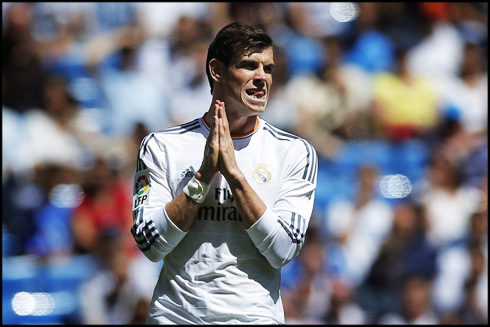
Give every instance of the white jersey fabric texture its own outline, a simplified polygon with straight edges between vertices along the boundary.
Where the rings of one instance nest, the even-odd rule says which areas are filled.
[[[316,151],[307,141],[274,127],[258,116],[256,127],[250,134],[233,138],[237,163],[249,183],[267,207],[266,211],[254,225],[246,230],[243,225],[227,180],[218,172],[210,183],[210,189],[189,231],[183,232],[168,218],[164,206],[179,194],[201,165],[206,141],[210,131],[203,118],[147,135],[141,143],[135,178],[133,201],[133,226],[131,231],[141,251],[152,261],[163,260],[163,267],[153,294],[147,324],[285,324],[284,313],[280,293],[280,268],[296,257],[303,245],[306,231],[313,209],[318,167]]]

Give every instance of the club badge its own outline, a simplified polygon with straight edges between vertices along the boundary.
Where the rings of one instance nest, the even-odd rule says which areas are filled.
[[[253,172],[253,177],[254,181],[260,184],[265,184],[269,182],[271,178],[271,174],[269,170],[267,169],[267,165],[263,163],[259,163],[258,165],[257,163],[257,167]]]

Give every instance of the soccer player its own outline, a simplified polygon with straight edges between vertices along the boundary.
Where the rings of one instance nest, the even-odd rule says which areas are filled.
[[[187,123],[147,135],[141,144],[135,177],[132,233],[140,249],[152,261],[163,260],[163,266],[151,302],[147,324],[205,324],[216,323],[285,324],[284,312],[280,294],[280,269],[299,254],[312,212],[317,178],[317,156],[313,147],[305,140],[276,128],[258,116],[265,110],[269,96],[274,66],[274,52],[272,39],[262,30],[243,23],[233,23],[226,26],[218,33],[208,49],[206,72],[210,83],[213,100],[207,112],[201,117]]]

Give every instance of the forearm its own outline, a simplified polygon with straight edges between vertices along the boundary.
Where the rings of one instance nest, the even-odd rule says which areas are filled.
[[[199,209],[201,204],[194,200],[183,191],[182,191],[170,202],[165,207],[167,214],[169,218],[177,227],[183,231],[188,231],[190,228]],[[203,182],[207,184],[211,181],[209,178],[203,176],[202,172],[197,172],[195,176],[196,180]]]
[[[284,219],[279,217],[270,209],[266,209],[258,222],[246,230],[254,244],[260,252],[274,268],[280,268],[296,257],[302,247],[304,241],[304,237],[307,227],[307,222],[301,217],[296,215],[297,219],[290,219],[291,216]]]
[[[197,214],[200,204],[194,201],[182,192],[181,192],[170,202],[165,207],[167,214],[169,218],[177,227],[183,231],[188,231],[191,226],[195,216]]]
[[[233,178],[229,176],[227,180],[238,208],[240,214],[243,220],[243,224],[246,229],[250,228],[264,213],[266,209],[266,206],[249,184],[241,172]]]

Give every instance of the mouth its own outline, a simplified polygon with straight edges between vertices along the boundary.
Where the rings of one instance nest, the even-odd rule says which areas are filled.
[[[266,101],[266,91],[263,89],[247,89],[246,92],[247,96],[253,100],[257,102],[261,102],[262,103]]]

